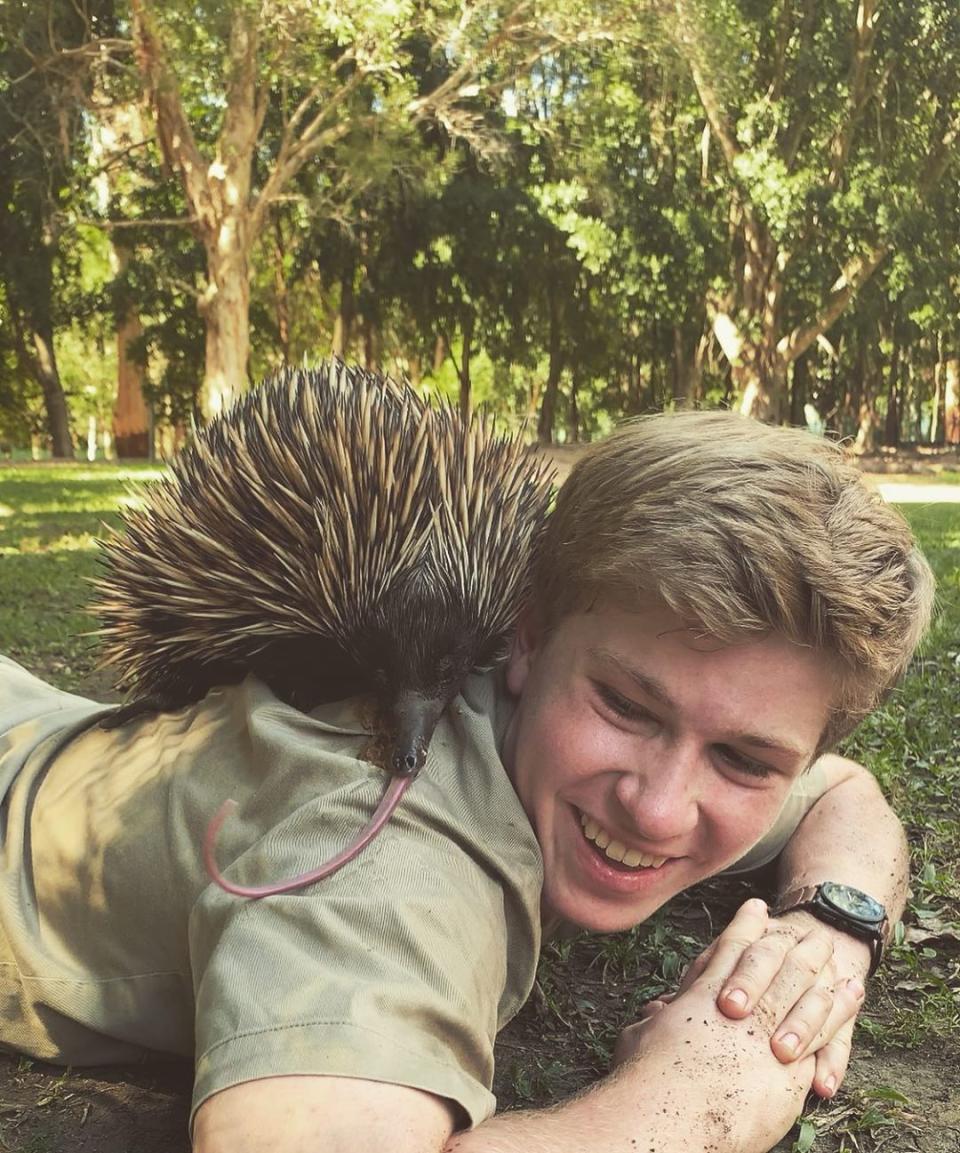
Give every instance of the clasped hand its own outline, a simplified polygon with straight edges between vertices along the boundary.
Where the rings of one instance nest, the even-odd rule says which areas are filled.
[[[710,1065],[726,1063],[725,1084],[765,1082],[773,1086],[785,1080],[785,1088],[801,1097],[810,1088],[825,1098],[833,1095],[846,1072],[854,1021],[863,1001],[863,982],[856,976],[840,975],[834,957],[837,934],[806,914],[771,919],[762,900],[747,901],[717,940],[690,966],[677,993],[647,1004],[639,1021],[623,1031],[614,1057],[618,1066],[640,1057],[647,1066],[651,1055],[676,1054],[675,1065],[694,1063],[707,1082],[718,1078]],[[783,1072],[768,1058],[771,1051]],[[793,1120],[785,1108],[786,1127]],[[845,959],[843,969],[856,971]]]

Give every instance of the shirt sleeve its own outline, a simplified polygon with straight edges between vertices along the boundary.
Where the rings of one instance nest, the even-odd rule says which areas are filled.
[[[778,856],[791,838],[806,814],[827,789],[828,782],[820,761],[816,762],[796,780],[773,826],[767,834],[733,865],[724,872],[728,874],[738,874],[752,871],[770,863]]]
[[[197,1011],[197,1059],[193,1110],[213,1093],[242,1081],[288,1074],[340,1075],[411,1086],[457,1102],[471,1125],[492,1114],[496,1102],[490,1090],[498,1008],[507,974],[502,889],[455,839],[418,821],[414,805],[396,814],[384,834],[356,860],[329,879],[301,891],[256,901],[237,900],[212,885],[200,896],[190,922]],[[329,843],[329,813],[339,812],[342,832],[354,832],[377,799],[376,784],[355,782],[342,796],[324,798],[323,812],[306,805],[239,860],[233,876],[261,880],[299,870],[304,855],[315,863]]]

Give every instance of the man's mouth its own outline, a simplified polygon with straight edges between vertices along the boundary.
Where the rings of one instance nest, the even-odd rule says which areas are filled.
[[[641,853],[634,849],[629,849],[621,842],[613,837],[594,820],[581,812],[580,818],[584,836],[599,849],[612,861],[632,869],[650,868],[659,869],[669,858],[662,856],[654,856]]]

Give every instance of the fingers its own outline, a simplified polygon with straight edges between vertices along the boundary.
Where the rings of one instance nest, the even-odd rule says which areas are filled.
[[[700,968],[694,979],[684,978],[684,988],[700,980],[708,982],[718,981],[726,982],[746,951],[766,933],[769,921],[766,903],[759,899],[753,898],[744,903],[739,909],[730,923],[705,953],[692,964]]]
[[[776,1019],[769,1022],[774,1027],[788,1009],[821,980],[822,975],[832,978],[832,968],[825,974],[833,955],[832,937],[825,930],[814,928],[798,941],[788,934],[770,932],[746,947],[718,997],[718,1005],[723,1013],[732,1018],[742,1018],[757,1010],[760,1018],[772,1014]],[[832,999],[823,1000],[818,996],[811,997],[805,1008],[815,1022],[815,1030],[823,1024],[832,1006]]]
[[[833,1039],[842,1028],[853,1021],[863,1002],[864,988],[860,979],[852,979],[835,986],[817,985],[801,995],[774,1034],[771,1045],[776,1056],[783,1062],[788,1062],[815,1051],[819,1051]]]
[[[821,1097],[831,1098],[835,1095],[843,1081],[849,1060],[855,1019],[851,1017],[849,1021],[825,1044],[815,1053],[816,1065],[812,1085],[813,1090]],[[860,996],[858,1003],[863,1002]]]
[[[716,1004],[727,1017],[741,1019],[751,1015],[771,1038],[771,1049],[783,1065],[815,1057],[814,1089],[821,1097],[834,1095],[847,1069],[854,1020],[863,1002],[863,983],[855,978],[837,984],[833,959],[833,935],[825,927],[817,925],[798,938],[796,933],[778,930],[778,923],[769,921],[764,902],[752,899],[744,904],[721,935],[691,965],[683,979],[681,993],[700,980],[720,989]],[[651,1004],[643,1019],[651,1020],[663,1009],[663,1001]]]
[[[638,1022],[643,1022],[650,1019],[669,1005],[675,998],[679,994],[675,993],[668,993],[647,1002],[643,1005],[638,1018]]]

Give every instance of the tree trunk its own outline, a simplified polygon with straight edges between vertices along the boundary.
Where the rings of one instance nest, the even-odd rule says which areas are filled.
[[[475,323],[475,318],[471,308],[467,308],[463,315],[462,326],[462,348],[459,375],[459,411],[461,418],[465,423],[469,420],[471,411],[471,387],[470,368],[472,353],[472,345]]]
[[[44,324],[32,330],[37,377],[42,390],[51,440],[53,457],[61,459],[72,459],[74,455],[67,404],[59,376],[54,347],[52,326]]]
[[[135,306],[128,306],[125,312],[116,316],[117,368],[117,395],[113,413],[112,427],[115,454],[120,458],[147,459],[151,454],[150,434],[151,418],[142,390],[144,373],[141,364],[130,355],[130,345],[142,336],[142,325]],[[114,239],[113,254],[117,270],[120,274],[127,268],[132,254],[129,248]]]
[[[673,399],[681,407],[700,404],[701,397],[704,360],[709,346],[710,334],[701,330],[695,342],[691,345],[690,340],[691,326],[675,325],[673,331]]]
[[[733,382],[741,394],[740,412],[766,422],[780,423],[786,407],[787,379],[787,363],[767,341],[758,346],[745,345],[740,362],[731,365]],[[775,340],[775,332],[770,334]]]
[[[688,398],[692,404],[699,405],[703,395],[703,377],[704,365],[710,345],[711,337],[709,331],[704,331],[701,324],[701,331],[694,352],[693,362],[690,366],[690,374],[688,384]]]
[[[223,227],[221,242],[207,244],[207,255],[209,286],[200,307],[206,326],[206,346],[205,373],[201,398],[201,410],[205,419],[210,419],[228,408],[246,388],[248,383],[250,286],[246,244],[239,234],[242,229]]]
[[[561,336],[561,310],[557,292],[551,287],[548,293],[549,313],[549,335],[548,339],[549,357],[548,375],[542,397],[538,425],[538,442],[542,445],[552,444],[560,380],[563,368],[563,360]]]
[[[576,444],[579,440],[578,384],[576,374],[571,375],[567,423],[567,443]]]
[[[953,356],[947,356],[944,363],[944,442],[949,445],[960,445],[960,358]]]
[[[627,371],[626,410],[630,415],[635,415],[644,411],[645,405],[645,389],[642,368],[641,354],[638,350],[630,359]]]
[[[380,361],[378,336],[376,326],[372,320],[364,316],[362,325],[363,335],[364,359],[365,368],[372,372],[378,370]]]
[[[284,362],[290,362],[290,335],[289,302],[285,265],[286,259],[286,251],[281,220],[277,215],[274,224],[274,270],[275,304],[278,342]]]
[[[143,372],[142,366],[129,355],[129,345],[142,335],[142,325],[135,310],[130,310],[117,324],[117,351],[118,361],[117,384],[117,396],[113,414],[113,436],[116,455],[121,458],[144,459],[150,457],[150,413],[142,392]]]
[[[356,301],[354,287],[355,263],[351,256],[341,275],[340,288],[341,286],[339,309],[335,320],[333,342],[333,354],[346,360],[348,359],[353,327],[356,314]]]
[[[794,362],[790,392],[790,411],[789,418],[790,424],[796,427],[806,427],[805,406],[809,394],[810,370],[809,360],[807,356],[801,356]]]
[[[887,447],[894,448],[900,447],[900,347],[898,334],[894,325],[893,348],[888,375],[887,402],[887,409],[884,433],[884,442]]]
[[[879,422],[877,401],[883,390],[883,374],[876,352],[880,344],[880,331],[876,320],[869,320],[870,327],[860,329],[858,338],[862,361],[862,381],[858,410],[856,414],[857,428],[855,447],[857,452],[868,453],[875,451]]]
[[[206,365],[200,400],[203,417],[211,418],[228,406],[247,386],[249,347],[249,256],[271,198],[264,194],[251,203],[252,162],[266,107],[257,98],[258,31],[254,18],[244,6],[237,6],[231,14],[223,121],[212,161],[200,150],[155,20],[153,0],[130,0],[134,56],[155,116],[157,136],[165,161],[177,175],[194,218],[193,229],[205,248],[208,282],[198,305],[206,324]]]
[[[681,407],[685,407],[689,399],[689,366],[686,354],[686,346],[684,330],[681,325],[675,324],[673,328],[673,397],[673,401]]]

